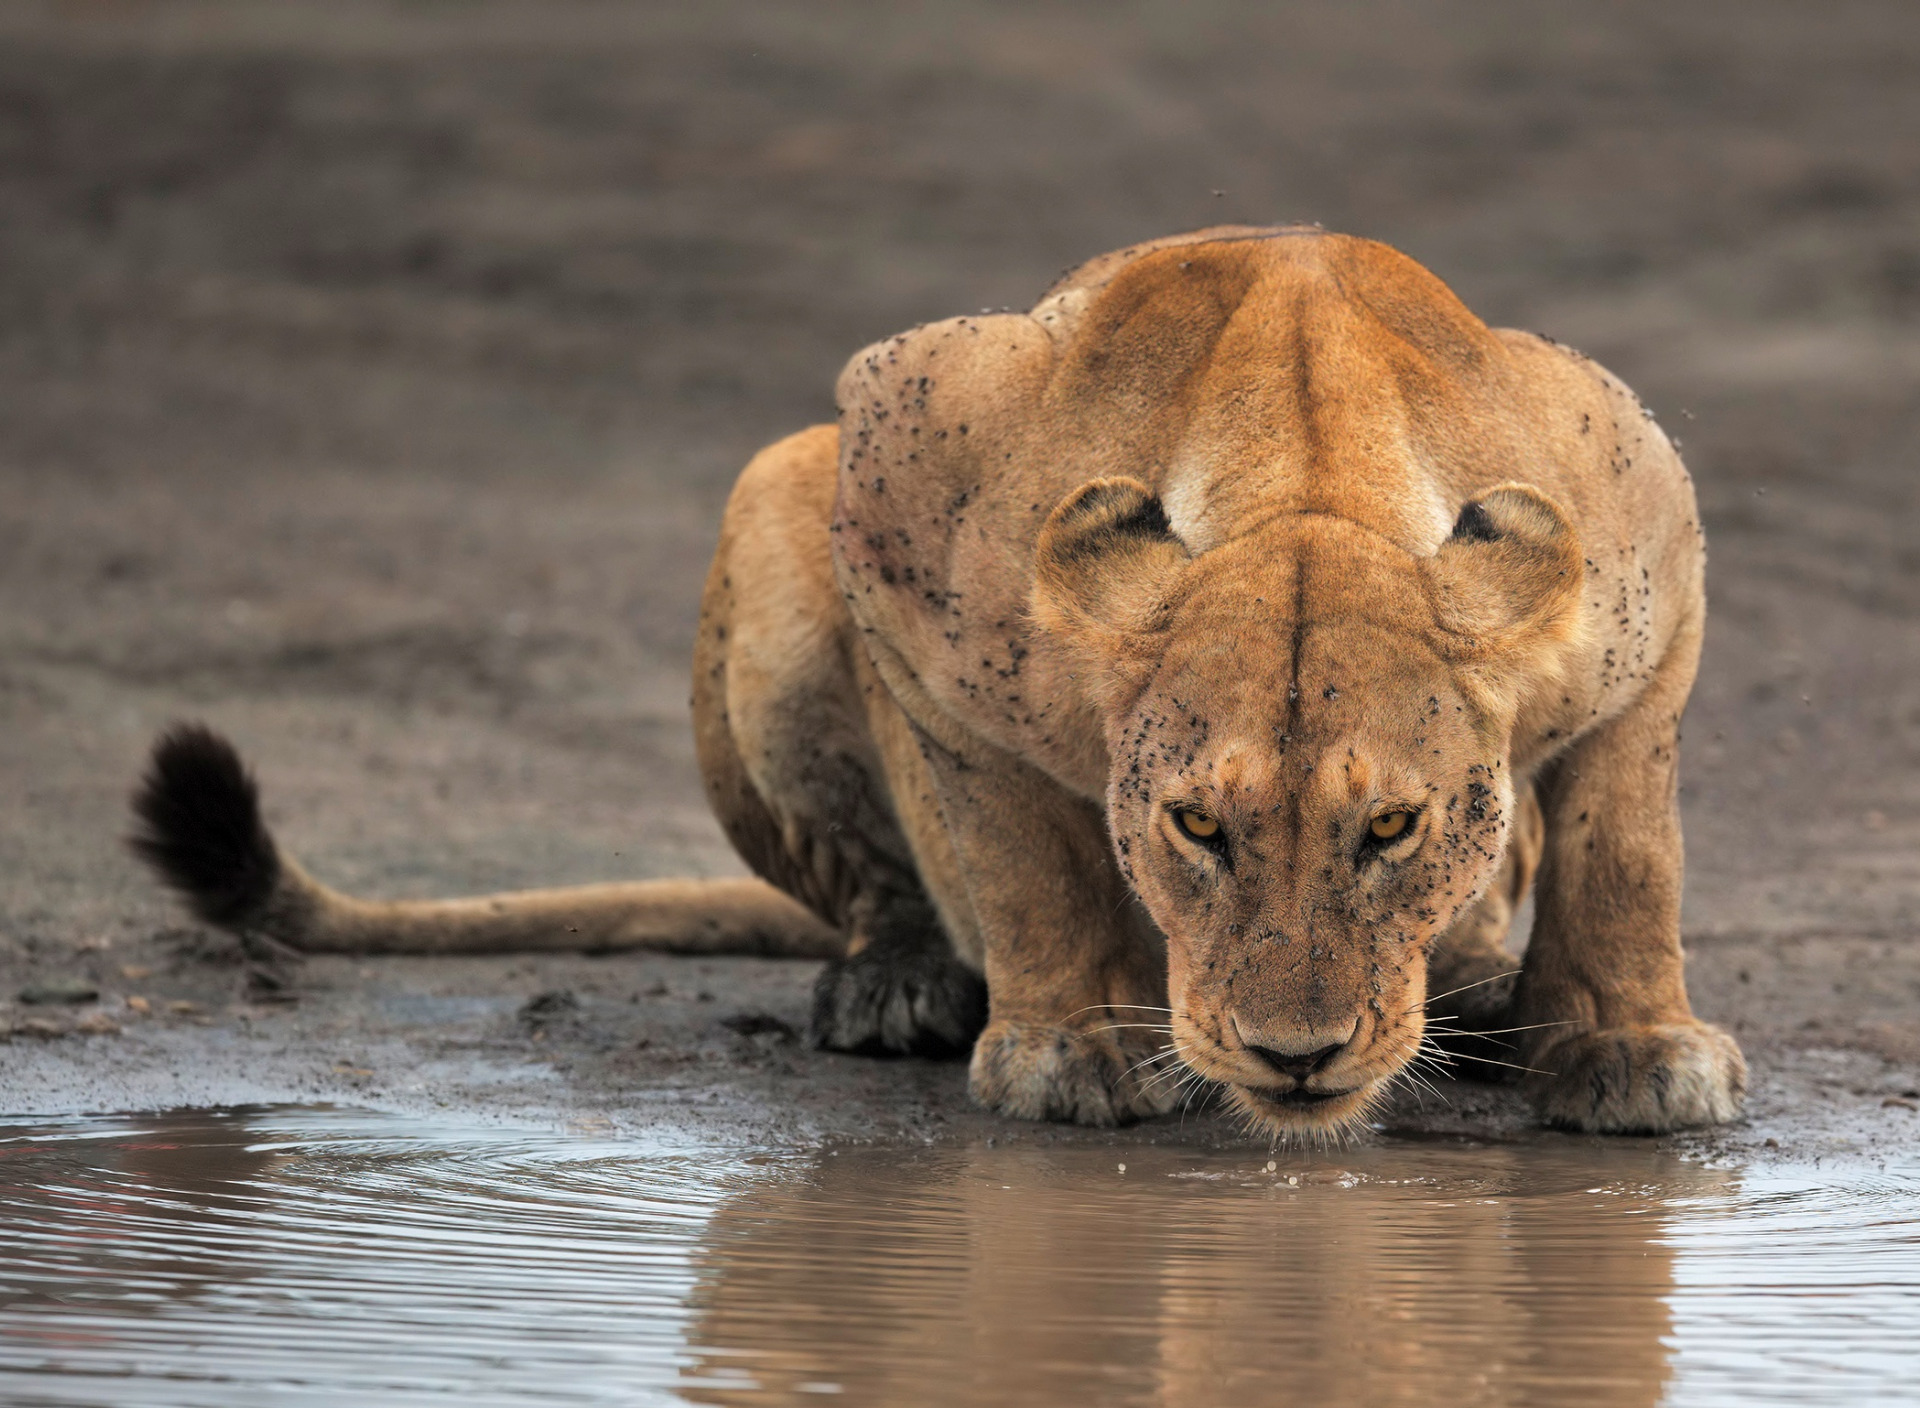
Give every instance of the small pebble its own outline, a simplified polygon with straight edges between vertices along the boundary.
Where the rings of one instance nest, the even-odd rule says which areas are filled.
[[[151,1011],[151,1003],[145,996],[132,995],[125,998],[125,1005],[128,1010],[138,1014],[145,1015]]]

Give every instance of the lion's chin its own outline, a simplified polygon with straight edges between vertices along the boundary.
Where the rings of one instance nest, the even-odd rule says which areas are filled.
[[[1285,1094],[1232,1084],[1227,1087],[1236,1106],[1269,1134],[1281,1139],[1318,1139],[1352,1129],[1362,1121],[1378,1101],[1387,1082],[1377,1079],[1348,1091],[1326,1094],[1297,1090]]]

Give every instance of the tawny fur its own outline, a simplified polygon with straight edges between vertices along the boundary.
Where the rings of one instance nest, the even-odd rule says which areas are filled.
[[[1257,1123],[1277,1133],[1325,1131],[1359,1118],[1443,1027],[1513,1028],[1511,1064],[1533,1069],[1544,1118],[1580,1129],[1656,1131],[1732,1117],[1746,1076],[1732,1039],[1691,1017],[1681,972],[1676,740],[1704,623],[1703,552],[1691,485],[1671,445],[1621,383],[1589,360],[1529,334],[1486,329],[1428,272],[1384,246],[1310,230],[1227,228],[1159,241],[1092,260],[1029,312],[932,323],[861,352],[839,381],[840,422],[771,445],[746,468],[729,504],[704,604],[693,679],[696,740],[713,807],[737,850],[766,882],[684,891],[623,887],[417,906],[367,906],[330,894],[285,862],[280,935],[301,946],[425,950],[695,943],[703,903],[727,912],[712,941],[842,956],[816,989],[816,1040],[850,1050],[971,1050],[975,1098],[1010,1115],[1111,1124],[1169,1108],[1188,1075],[1222,1085]],[[1517,982],[1500,940],[1537,869],[1536,929]],[[1366,841],[1369,818],[1398,807],[1417,819],[1391,848]],[[1198,846],[1173,821],[1181,807],[1218,819],[1219,840]]]
[[[1515,1064],[1541,1071],[1543,1113],[1578,1128],[1656,1130],[1731,1117],[1745,1073],[1731,1040],[1691,1018],[1680,965],[1676,730],[1700,649],[1704,555],[1690,483],[1672,447],[1623,384],[1587,359],[1526,333],[1487,330],[1427,271],[1381,245],[1307,230],[1218,229],[1116,253],[1073,273],[1030,313],[934,323],[867,349],[842,375],[833,551],[837,582],[889,693],[917,734],[981,940],[993,1014],[973,1056],[975,1094],[998,1109],[1100,1120],[1163,1109],[1169,1086],[1145,1066],[1162,1034],[1119,1023],[1164,1008],[1178,1054],[1282,1131],[1321,1129],[1357,1114],[1421,1046],[1431,954],[1446,976],[1485,965],[1488,896],[1501,878],[1516,801],[1537,793],[1544,821],[1535,932],[1511,1007]],[[1355,865],[1355,841],[1370,812],[1391,803],[1421,808],[1420,849],[1388,868]],[[1219,815],[1236,849],[1230,867],[1183,844],[1167,818],[1183,797]],[[1254,1050],[1339,1053],[1303,1081],[1276,1071]]]

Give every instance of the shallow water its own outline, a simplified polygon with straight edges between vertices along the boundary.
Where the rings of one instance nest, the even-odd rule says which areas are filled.
[[[1920,1166],[1839,1180],[1817,1169],[1722,1172],[1687,1165],[1635,1145],[1556,1141],[1504,1146],[1395,1142],[1337,1155],[1265,1154],[1033,1144],[923,1149],[853,1148],[789,1155],[470,1128],[348,1112],[282,1109],[0,1125],[0,1401],[9,1405],[566,1404],[819,1402],[1210,1405],[1887,1403],[1920,1401]]]

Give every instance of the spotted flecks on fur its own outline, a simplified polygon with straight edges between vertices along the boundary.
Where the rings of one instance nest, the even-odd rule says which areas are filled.
[[[132,799],[138,826],[128,844],[169,886],[182,894],[200,919],[226,928],[242,924],[265,905],[280,875],[281,864],[274,842],[262,819],[256,785],[229,741],[200,724],[175,724],[157,741],[148,769]]]

